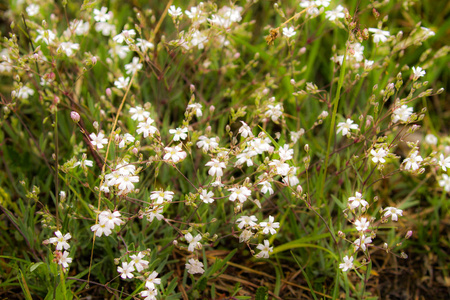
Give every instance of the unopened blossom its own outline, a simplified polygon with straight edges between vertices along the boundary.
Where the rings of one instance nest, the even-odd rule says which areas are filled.
[[[403,210],[395,208],[396,207],[388,207],[384,209],[385,212],[384,217],[389,218],[391,215],[392,221],[398,221],[398,216],[402,216]]]
[[[375,163],[383,163],[387,160],[383,159],[387,156],[387,151],[383,148],[378,148],[377,150],[373,149],[370,152],[370,153],[373,157],[372,156],[372,161]]]
[[[66,233],[64,236],[59,230],[54,233],[56,236],[49,239],[49,243],[54,244],[56,244],[56,250],[62,250],[63,248],[66,250],[70,248],[70,246],[67,242],[70,238],[71,240],[71,235],[70,233]]]
[[[142,69],[143,66],[142,63],[138,62],[140,61],[138,57],[133,57],[132,62],[130,63],[125,65],[124,67],[126,71],[126,74],[133,74],[133,73],[138,71]]]
[[[74,52],[74,50],[79,50],[80,48],[79,44],[78,43],[66,42],[62,42],[59,46],[57,50],[57,51],[60,50],[64,52],[67,56],[71,56]]]
[[[202,105],[198,103],[192,103],[187,106],[187,108],[191,109],[195,111],[195,115],[198,117],[201,117],[202,115]]]
[[[126,78],[122,76],[123,77],[119,77],[115,82],[114,80],[114,84],[117,88],[122,89],[126,89],[130,81],[130,79],[131,78],[127,77]]]
[[[325,18],[329,20],[330,21],[335,21],[335,20],[344,18],[345,16],[344,11],[343,13],[344,8],[342,5],[338,5],[334,10],[326,11],[325,14]]]
[[[414,171],[420,168],[420,162],[424,161],[423,160],[423,159],[419,154],[418,156],[418,151],[415,151],[411,153],[409,157],[404,160],[403,163],[407,163],[405,165],[405,170],[409,170],[410,169]]]
[[[179,7],[174,6],[176,5],[171,5],[168,11],[168,14],[173,17],[178,17],[182,15],[183,13],[182,14],[182,9]]]
[[[253,227],[258,223],[255,223],[259,220],[255,217],[257,216],[251,215],[253,216],[242,216],[238,218],[236,222],[239,222],[238,227],[241,229],[248,226],[249,227]]]
[[[187,157],[187,153],[182,149],[182,145],[181,144],[174,147],[165,147],[164,150],[166,153],[163,157],[164,160],[170,160],[174,163],[176,163],[183,160]]]
[[[136,255],[132,255],[129,257],[133,260],[131,261],[134,265],[134,266],[139,273],[149,266],[149,261],[142,259],[146,256],[141,252],[140,252]]]
[[[100,9],[95,9],[93,10],[94,16],[94,20],[98,22],[106,22],[110,20],[112,15],[109,12],[108,14],[108,9],[107,7],[103,7],[99,10]]]
[[[262,250],[255,256],[258,258],[269,258],[269,253],[272,252],[273,252],[273,247],[270,247],[270,244],[268,240],[264,240],[264,244],[258,244],[257,249],[260,250]]]
[[[229,200],[234,202],[237,198],[241,203],[244,203],[251,194],[251,192],[248,188],[244,186],[239,186],[241,187],[233,188],[229,189],[232,193],[229,198]]]
[[[186,268],[188,273],[191,274],[198,274],[196,273],[203,274],[204,272],[204,265],[198,259],[194,259],[193,258],[189,259],[188,263],[186,263]]]
[[[287,37],[288,38],[289,38],[295,35],[296,34],[295,30],[296,29],[292,26],[288,28],[284,28],[282,29],[283,35]]]
[[[271,182],[265,181],[263,181],[258,184],[258,185],[262,185],[261,192],[264,194],[266,194],[268,191],[270,196],[271,195],[275,192],[274,191],[270,183]]]
[[[413,79],[414,81],[420,78],[421,77],[422,77],[426,74],[425,70],[424,70],[420,67],[412,67],[413,75]]]
[[[337,134],[341,133],[342,131],[342,135],[345,136],[350,133],[351,130],[358,130],[359,126],[357,124],[353,124],[354,122],[353,120],[349,119],[347,119],[346,122],[342,122],[338,123],[337,128]]]
[[[199,234],[197,234],[194,238],[191,233],[187,233],[185,236],[186,242],[189,243],[188,250],[189,252],[193,252],[199,243],[202,239],[202,236]]]
[[[443,187],[446,192],[450,192],[450,177],[446,174],[442,174],[442,180],[441,178],[438,182],[440,187]]]
[[[152,125],[151,124],[155,121],[151,118],[149,116],[145,122],[143,122],[139,123],[137,127],[136,133],[140,134],[142,133],[144,138],[148,137],[150,134],[152,137],[155,132],[156,134],[157,128]]]
[[[270,233],[272,235],[276,234],[276,229],[280,227],[279,222],[274,222],[274,218],[273,216],[269,216],[269,218],[268,222],[262,222],[261,221],[260,226],[263,227],[263,231],[261,231],[265,234],[269,234]]]
[[[73,258],[67,257],[69,256],[69,252],[67,251],[65,251],[62,253],[63,254],[58,256],[58,264],[62,265],[64,268],[68,268],[70,263],[72,263]]]
[[[175,136],[173,136],[173,141],[177,141],[184,140],[187,138],[188,128],[184,127],[182,128],[171,129],[170,128],[169,133]]]
[[[368,204],[368,202],[364,199],[362,199],[362,194],[358,192],[356,192],[354,197],[349,197],[348,202],[349,200],[350,208],[353,209],[354,209],[360,206],[366,207]]]
[[[373,33],[373,39],[374,43],[385,42],[386,42],[390,35],[389,31],[384,31],[380,29],[376,28],[369,28],[368,31],[372,33]]]
[[[173,198],[174,192],[170,191],[166,191],[160,190],[162,191],[152,191],[151,194],[150,199],[154,201],[155,204],[162,204],[166,202],[171,202]]]
[[[196,145],[197,145],[197,147],[202,149],[203,151],[207,151],[216,149],[217,148],[219,144],[217,142],[215,137],[209,138],[205,136],[201,136],[200,135],[199,140]]]
[[[443,154],[440,154],[439,160],[438,163],[442,168],[443,171],[447,171],[447,168],[450,168],[450,156],[446,158],[445,158]]]
[[[41,40],[44,41],[47,45],[52,44],[56,37],[55,33],[48,29],[46,30],[42,30],[38,29],[37,32],[38,32],[38,36],[36,37],[35,42],[37,42]]]
[[[399,121],[400,120],[406,123],[413,112],[413,108],[406,105],[402,105],[401,107],[396,108],[393,112],[393,123],[395,123]]]
[[[215,194],[211,191],[202,190],[201,194],[200,195],[200,199],[205,203],[213,203],[214,201],[214,199],[212,198],[214,195]]]
[[[120,265],[117,269],[118,272],[122,274],[119,276],[123,279],[132,278],[134,277],[134,274],[132,272],[136,271],[135,270],[133,263],[122,262],[122,266],[120,268]]]
[[[366,251],[367,247],[366,244],[368,244],[372,243],[372,240],[370,236],[367,237],[363,234],[362,236],[354,241],[355,249],[356,252],[360,247],[363,251]]]
[[[353,268],[353,257],[351,257],[345,256],[343,259],[344,262],[340,264],[339,263],[339,268],[344,272],[348,271],[348,270]]]
[[[91,143],[92,145],[97,147],[97,149],[101,149],[108,143],[108,139],[106,139],[104,134],[101,132],[100,132],[96,135],[95,133],[91,133],[89,137],[91,138]]]
[[[370,224],[370,222],[366,219],[368,218],[363,217],[358,220],[356,220],[354,224],[357,230],[361,232],[366,231],[368,228]]]
[[[136,35],[136,31],[133,29],[129,29],[131,30],[122,30],[122,32],[114,37],[113,38],[114,41],[120,44],[121,43],[127,40],[127,39],[131,39]]]
[[[214,176],[221,177],[223,174],[223,170],[221,170],[226,168],[226,166],[224,162],[221,162],[217,159],[213,159],[204,165],[210,167],[208,173],[210,176]]]

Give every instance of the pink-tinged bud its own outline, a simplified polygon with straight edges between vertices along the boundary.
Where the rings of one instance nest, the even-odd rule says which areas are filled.
[[[301,194],[303,191],[303,189],[301,185],[299,185],[296,187],[297,191],[297,192]]]
[[[411,237],[413,232],[410,230],[409,230],[406,235],[405,238],[408,239]]]
[[[345,236],[345,235],[342,231],[338,231],[338,236],[342,238],[346,237]]]
[[[191,84],[190,87],[190,92],[193,93],[195,92],[195,85]]]
[[[33,54],[34,59],[37,60],[39,59],[39,54],[35,53],[36,54]]]
[[[138,148],[137,149],[136,147],[132,149],[133,154],[136,155],[137,155],[139,151]]]
[[[238,59],[239,58],[241,54],[238,52],[234,54],[234,59]]]
[[[299,53],[300,55],[305,53],[306,51],[306,47],[302,47],[299,51]]]
[[[106,90],[106,94],[109,98],[112,94],[112,92],[110,88],[107,88]]]
[[[97,62],[97,57],[95,56],[94,55],[91,59],[93,65],[95,65]]]
[[[290,81],[291,85],[295,85],[295,83],[296,83],[294,79],[291,79]]]
[[[70,115],[72,120],[76,123],[78,123],[80,120],[80,116],[77,112],[73,111],[72,111]]]

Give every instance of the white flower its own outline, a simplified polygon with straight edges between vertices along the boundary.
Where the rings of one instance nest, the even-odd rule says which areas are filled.
[[[130,78],[128,77],[124,78],[123,76],[121,77],[119,77],[118,80],[114,81],[114,84],[117,88],[122,89],[126,89],[130,81]]]
[[[304,135],[305,131],[303,128],[301,129],[297,132],[293,131],[290,132],[290,137],[293,143],[296,143],[300,138],[300,137]]]
[[[117,269],[118,272],[122,274],[119,276],[123,279],[130,278],[130,279],[134,277],[134,275],[135,274],[131,273],[135,271],[135,269],[132,262],[131,263],[123,262],[122,263],[122,267],[119,266]]]
[[[163,158],[165,160],[170,160],[174,163],[176,163],[185,159],[187,155],[187,153],[186,152],[182,150],[182,146],[181,144],[174,147],[165,147],[164,150],[166,153]]]
[[[431,134],[427,134],[425,137],[425,142],[430,145],[436,145],[438,141],[438,139],[435,135]]]
[[[244,226],[254,227],[256,225],[255,221],[256,222],[259,220],[255,217],[257,216],[251,215],[253,216],[241,216],[241,217],[237,219],[238,225],[238,226],[241,230]]]
[[[299,180],[297,176],[296,177],[297,168],[295,167],[290,167],[287,175],[282,180],[284,183],[290,186],[296,186],[298,183],[299,185]]]
[[[190,104],[186,107],[194,110],[195,110],[195,114],[197,117],[201,117],[202,115],[202,105],[198,103],[192,103],[194,104]]]
[[[33,16],[39,13],[39,9],[40,9],[39,5],[35,4],[30,4],[26,9],[26,11],[29,16]]]
[[[74,31],[76,35],[80,35],[79,36],[87,34],[89,30],[89,23],[82,20],[75,20],[71,21],[69,26],[70,30]]]
[[[242,125],[239,129],[238,133],[242,135],[241,136],[245,138],[249,136],[253,136],[252,130],[251,129],[245,122],[241,121]]]
[[[214,193],[210,191],[202,190],[201,194],[200,195],[200,199],[205,203],[213,203],[214,201],[214,199],[212,198],[214,195]]]
[[[197,30],[195,30],[191,35],[190,46],[194,47],[197,46],[199,50],[204,48],[204,42],[205,44],[208,40],[208,35],[207,37],[204,33]]]
[[[234,202],[237,198],[241,203],[244,203],[251,194],[251,191],[246,187],[243,186],[235,188],[227,189],[232,192],[232,193],[229,198],[229,200]]]
[[[365,207],[369,204],[368,203],[366,200],[362,199],[362,194],[358,192],[356,192],[354,197],[349,197],[348,201],[351,202],[350,205],[351,209],[354,209],[360,206],[361,204],[364,208]]]
[[[157,290],[153,288],[149,288],[148,290],[145,290],[139,293],[142,298],[143,296],[144,300],[157,300],[157,297],[156,297],[158,294]]]
[[[282,29],[283,35],[287,37],[288,38],[289,38],[295,35],[296,34],[295,30],[296,29],[292,26],[288,28],[284,28]]]
[[[70,246],[67,242],[70,238],[71,240],[71,235],[72,234],[68,233],[63,236],[61,232],[59,230],[54,233],[56,236],[49,239],[49,243],[56,244],[56,250],[62,250],[63,248],[66,250],[70,248]]]
[[[274,251],[272,246],[271,248],[268,240],[264,240],[264,244],[258,244],[257,249],[262,250],[255,256],[258,258],[269,258],[269,253]]]
[[[450,156],[446,158],[445,158],[443,154],[440,154],[439,162],[438,163],[442,168],[443,171],[447,171],[447,168],[450,168]]]
[[[281,104],[276,104],[275,106],[273,105],[268,105],[266,110],[265,115],[266,116],[271,118],[273,122],[277,122],[279,117],[281,117],[283,113],[283,108]]]
[[[188,128],[184,127],[185,128],[181,128],[171,129],[170,128],[169,133],[174,135],[173,140],[174,141],[176,141],[185,140],[187,136],[188,130]]]
[[[67,56],[71,56],[74,53],[73,50],[79,50],[79,44],[70,42],[64,42],[62,43],[61,43],[57,50],[57,51],[60,50],[65,52]]]
[[[353,257],[351,257],[345,256],[343,259],[344,263],[341,263],[339,266],[339,268],[343,270],[343,272],[349,271],[348,270],[353,268]]]
[[[140,252],[136,255],[131,255],[130,258],[132,259],[132,263],[133,263],[137,271],[140,272],[147,268],[150,262],[142,259],[143,258],[146,256],[141,252]]]
[[[370,224],[370,222],[366,219],[368,218],[363,217],[360,219],[355,221],[354,225],[358,231],[362,232],[367,230]]]
[[[104,233],[105,236],[109,236],[112,232],[111,229],[106,226],[106,224],[98,224],[91,226],[91,231],[95,232],[95,234],[97,237],[101,237]]]
[[[172,202],[173,198],[174,192],[170,191],[164,191],[160,190],[162,191],[152,191],[151,194],[150,199],[154,201],[156,200],[155,204],[162,204],[165,202]]]
[[[415,151],[411,153],[409,157],[404,160],[403,163],[406,163],[405,168],[407,170],[411,169],[414,171],[418,169],[419,169],[420,163],[423,159],[419,154],[418,156],[418,151]]]
[[[241,233],[239,237],[239,241],[240,243],[245,242],[247,242],[253,235],[252,231],[247,229],[245,230]]]
[[[92,145],[97,147],[97,149],[101,149],[105,146],[102,146],[108,144],[108,139],[106,139],[104,134],[101,132],[99,132],[97,136],[94,132],[90,134],[91,142]]]
[[[354,122],[353,120],[349,119],[347,119],[346,122],[341,122],[337,125],[338,129],[337,128],[337,133],[338,135],[341,131],[342,133],[342,135],[345,136],[349,134],[351,130],[358,130],[359,126],[357,124],[353,124]]]
[[[356,252],[360,247],[363,251],[366,251],[367,247],[366,244],[370,244],[372,241],[371,236],[367,237],[363,234],[362,236],[354,241],[355,249]]]
[[[136,46],[140,48],[142,52],[146,52],[148,49],[152,49],[154,48],[154,44],[144,39],[139,38],[135,39],[137,40]]]
[[[414,68],[416,67],[412,67],[413,75],[413,80],[415,81],[419,78],[424,76],[426,74],[425,70],[424,70],[420,67]]]
[[[128,175],[121,175],[116,181],[116,185],[118,185],[118,189],[126,192],[133,191],[134,189],[134,185],[133,183],[139,182],[139,178],[138,176]]]
[[[157,130],[157,128],[151,125],[154,121],[154,120],[149,117],[148,117],[146,121],[144,122],[139,123],[137,127],[136,133],[140,134],[142,133],[144,138],[148,137],[150,135],[152,136]]]
[[[439,186],[443,187],[446,192],[450,192],[450,177],[446,174],[442,174],[442,178],[443,179],[439,180]]]
[[[19,90],[17,94],[17,97],[23,99],[27,99],[34,94],[35,91],[27,86],[23,85]]]
[[[112,230],[115,226],[119,226],[125,223],[120,219],[121,215],[119,211],[116,211],[112,212],[109,210],[105,210],[107,211],[102,211],[99,215],[99,224],[104,225],[108,228]]]
[[[161,279],[156,277],[158,276],[158,273],[156,271],[153,271],[145,280],[145,286],[149,289],[155,289],[155,285],[157,285],[161,284]]]
[[[269,163],[269,166],[275,166],[277,174],[279,175],[286,176],[288,173],[290,169],[290,168],[289,164],[285,163],[282,161],[274,159],[273,161]]]
[[[246,163],[248,167],[253,166],[252,156],[253,157],[257,155],[257,152],[252,150],[247,150],[249,151],[245,151],[235,156],[238,159],[235,164],[235,166],[239,166],[245,163]]]
[[[278,150],[280,158],[285,161],[293,158],[294,150],[289,148],[289,146],[290,145],[286,144],[284,146],[279,148]]]
[[[112,32],[115,32],[115,26],[111,24],[104,22],[100,22],[95,24],[95,30],[98,32],[102,32],[102,35],[106,36],[110,36]]]
[[[119,144],[119,148],[123,148],[127,145],[125,144],[133,143],[135,141],[135,137],[128,133],[125,133],[122,138],[122,139]]]
[[[203,270],[204,265],[197,259],[190,258],[188,263],[186,263],[186,268],[188,273],[192,274],[196,274],[198,273],[203,274],[204,272],[204,268]]]
[[[327,19],[331,21],[335,21],[336,19],[340,19],[345,17],[345,15],[343,12],[344,8],[342,5],[338,5],[335,9],[336,10],[326,11],[325,14],[326,19]]]
[[[73,258],[67,257],[69,256],[69,252],[68,251],[64,251],[64,253],[60,256],[58,258],[58,264],[62,265],[64,268],[68,268],[70,263],[72,263]]]
[[[207,166],[211,167],[208,172],[209,175],[212,176],[216,175],[217,177],[221,177],[223,174],[223,170],[221,170],[226,168],[225,162],[220,162],[220,161],[216,159],[212,159],[212,160],[205,164],[205,166]]]
[[[370,153],[373,157],[372,156],[372,161],[375,163],[379,163],[377,162],[384,163],[386,160],[383,158],[387,156],[387,152],[385,149],[381,148],[377,149],[378,150],[372,149],[370,152]]]
[[[121,59],[125,59],[130,50],[129,51],[129,47],[127,46],[115,44],[108,50],[108,52],[111,56],[112,57],[118,56]]]
[[[202,236],[199,234],[197,234],[194,238],[191,233],[187,233],[185,236],[186,242],[189,243],[188,250],[189,252],[193,252],[199,243],[202,239]]]
[[[388,218],[390,216],[392,217],[392,221],[398,221],[398,216],[402,216],[403,211],[394,207],[388,207],[384,209],[385,212],[384,217]]]
[[[401,107],[397,108],[393,111],[393,123],[395,123],[399,121],[400,120],[406,123],[413,112],[413,108],[406,105],[402,105]]]
[[[66,195],[65,191],[60,191],[59,195],[61,200],[62,200],[66,199]]]
[[[163,209],[163,207],[161,206],[154,206],[153,209],[149,210],[146,211],[145,214],[150,222],[152,222],[154,219],[155,218],[160,221],[161,220],[165,217],[162,215]]]
[[[51,30],[42,30],[38,29],[37,31],[39,35],[36,37],[35,42],[42,40],[48,45],[52,43],[55,40],[56,36]]]
[[[122,30],[122,32],[114,37],[113,38],[114,41],[118,43],[121,43],[127,40],[127,39],[131,39],[136,35],[136,31],[133,29],[129,29],[131,30]]]
[[[175,18],[182,15],[183,13],[182,14],[182,10],[179,6],[178,9],[175,5],[171,5],[168,11],[169,15]]]
[[[366,59],[364,62],[364,69],[365,71],[369,71],[372,70],[374,62],[375,61],[369,60]]]
[[[203,151],[207,151],[210,149],[212,150],[217,148],[219,144],[217,143],[216,138],[208,138],[205,136],[201,136],[200,135],[199,140],[196,145],[197,145],[198,148],[202,148]]]
[[[263,227],[263,231],[261,231],[265,234],[269,234],[269,231],[271,235],[276,234],[276,228],[279,228],[279,222],[274,222],[274,218],[273,216],[269,216],[269,221],[267,222],[262,222],[261,221],[260,226]]]
[[[137,57],[133,57],[132,62],[124,66],[126,71],[126,74],[132,74],[137,71],[142,69],[143,65],[140,63],[139,62],[139,58]]]
[[[435,32],[434,32],[431,30],[425,27],[421,27],[421,28],[424,32],[425,37],[428,38],[434,36],[435,36]]]
[[[102,7],[100,10],[96,9],[93,10],[94,16],[94,20],[98,22],[106,22],[110,20],[112,16],[111,13],[108,13],[108,8],[106,7]]]
[[[271,195],[275,192],[274,191],[270,183],[271,182],[265,181],[263,181],[258,184],[261,185],[262,185],[261,192],[264,194],[266,194],[268,191],[270,196]]]
[[[369,28],[368,31],[372,33],[373,33],[373,39],[374,43],[383,42],[387,41],[388,37],[390,37],[390,35],[389,31],[384,31],[380,29],[376,28]]]

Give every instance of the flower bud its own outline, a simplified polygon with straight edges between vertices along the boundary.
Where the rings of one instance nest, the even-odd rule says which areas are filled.
[[[80,116],[77,112],[73,111],[72,111],[70,115],[72,120],[76,123],[78,123],[80,120]]]
[[[137,155],[139,151],[138,148],[134,147],[132,150],[133,154],[136,155]]]
[[[112,94],[112,92],[110,88],[107,88],[106,91],[105,90],[107,96],[110,97]]]
[[[406,234],[405,238],[408,239],[411,237],[413,232],[410,230],[406,233]]]

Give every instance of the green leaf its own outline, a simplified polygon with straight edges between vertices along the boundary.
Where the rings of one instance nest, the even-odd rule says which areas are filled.
[[[267,300],[268,298],[268,288],[266,287],[259,287],[256,292],[255,296],[255,300]]]
[[[30,272],[32,272],[36,270],[39,266],[44,265],[44,264],[43,262],[39,262],[37,263],[33,263],[30,267]]]

